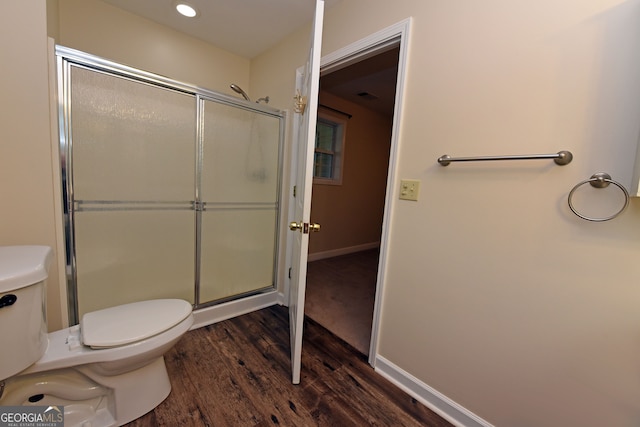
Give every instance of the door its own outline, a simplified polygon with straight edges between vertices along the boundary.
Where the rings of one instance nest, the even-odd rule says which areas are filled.
[[[193,303],[194,263],[194,232],[195,218],[190,201],[193,197],[195,169],[196,106],[194,95],[68,62],[68,85],[63,89],[71,103],[67,105],[69,130],[63,157],[67,168],[67,210],[72,221],[67,230],[73,237],[77,307],[77,322],[84,313],[131,302],[159,298],[181,298]]]
[[[309,234],[310,230],[319,230],[317,225],[310,225],[311,200],[313,164],[320,70],[320,57],[324,4],[324,0],[317,0],[311,36],[311,44],[307,63],[298,70],[296,77],[296,111],[294,115],[294,144],[297,150],[294,191],[294,215],[291,221],[290,228],[295,234],[292,245],[291,279],[289,294],[289,307],[292,373],[292,384],[299,384],[300,380],[305,293]]]
[[[260,291],[272,290],[274,285],[277,220],[279,207],[280,117],[267,113],[245,109],[212,99],[203,99],[202,104],[203,121],[201,157],[202,169],[199,195],[199,201],[202,207],[199,236],[200,240],[198,303],[205,304],[212,301],[224,301]]]
[[[284,112],[242,100],[232,100],[226,95],[154,75],[68,48],[57,46],[62,184],[64,189],[65,230],[71,324],[77,324],[84,313],[136,301],[163,298],[181,298],[200,308],[255,295],[275,293],[276,265],[279,233],[282,148],[284,144]]]

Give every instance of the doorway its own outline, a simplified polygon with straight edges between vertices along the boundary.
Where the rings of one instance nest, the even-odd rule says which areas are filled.
[[[312,221],[322,224],[322,232],[316,234],[310,239],[305,312],[307,316],[323,326],[365,355],[369,355],[371,342],[378,277],[378,271],[389,178],[389,167],[394,129],[394,117],[400,53],[400,38],[373,49],[369,54],[321,75],[318,114],[319,120],[325,119],[330,123],[344,123],[344,142],[335,141],[335,157],[330,164],[339,170],[339,175],[334,181],[326,180],[327,168],[316,165],[320,176],[314,180],[311,213]]]

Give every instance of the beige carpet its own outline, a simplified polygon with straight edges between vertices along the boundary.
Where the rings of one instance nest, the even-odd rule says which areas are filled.
[[[308,264],[305,314],[326,328],[364,354],[368,355],[372,323],[379,251],[375,249],[311,262]]]

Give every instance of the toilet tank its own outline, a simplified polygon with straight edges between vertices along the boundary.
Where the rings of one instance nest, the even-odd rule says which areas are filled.
[[[46,318],[46,292],[45,285],[52,256],[52,249],[46,246],[0,246],[0,343],[0,380],[5,379],[23,370],[42,357],[48,346]]]

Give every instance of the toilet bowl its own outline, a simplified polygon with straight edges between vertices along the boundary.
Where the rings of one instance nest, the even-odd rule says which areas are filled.
[[[118,426],[134,420],[153,409],[168,396],[171,387],[164,361],[164,353],[172,348],[193,323],[192,306],[188,302],[177,299],[162,299],[132,303],[84,314],[79,325],[46,334],[45,297],[45,285],[52,249],[41,246],[0,247],[0,339],[4,343],[0,348],[0,406],[64,406],[64,426],[88,426],[95,427]]]

